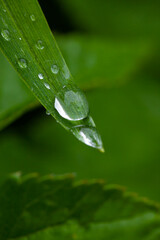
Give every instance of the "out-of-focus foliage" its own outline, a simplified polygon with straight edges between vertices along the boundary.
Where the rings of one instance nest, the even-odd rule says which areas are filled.
[[[160,220],[159,213],[159,207],[147,200],[139,198],[133,194],[127,193],[121,188],[117,186],[106,185],[100,181],[73,183],[73,175],[63,176],[48,176],[40,179],[36,174],[20,177],[20,173],[16,173],[1,186],[0,197],[0,239],[6,240],[13,239],[19,239],[23,240],[28,239],[78,239],[116,239],[143,239],[151,239],[156,240],[159,235],[159,224]]]
[[[153,39],[159,43],[160,35],[160,17],[159,12],[160,4],[158,0],[137,0],[133,1],[121,0],[122,1],[116,0],[78,0],[69,0],[67,1],[63,0],[59,0],[61,7],[66,14],[68,14],[68,18],[80,29],[88,33],[96,34],[105,36],[109,38],[124,39],[132,38],[133,39],[143,39],[144,41]]]

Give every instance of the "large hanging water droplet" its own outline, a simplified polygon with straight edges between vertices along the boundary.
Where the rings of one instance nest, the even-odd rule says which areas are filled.
[[[60,93],[59,91],[59,93],[55,99],[54,107],[63,118],[70,120],[75,121],[83,119],[87,117],[89,113],[89,108],[87,100],[85,96],[81,90],[76,87],[73,88],[69,90],[65,86]]]
[[[7,41],[11,40],[10,39],[10,34],[8,30],[7,29],[3,29],[1,32],[2,37]]]
[[[76,137],[77,138],[82,142],[89,146],[99,149],[102,152],[104,152],[102,141],[100,135],[97,131],[95,127],[90,127],[82,126],[78,126],[80,127],[75,127],[71,129],[71,131]]]
[[[22,58],[18,60],[18,65],[22,68],[27,68],[27,61],[24,59]]]
[[[30,19],[33,21],[37,20],[36,19],[34,14],[32,14],[31,16],[30,14]]]
[[[52,73],[57,74],[59,71],[59,69],[57,65],[55,64],[54,63],[51,67],[51,69]]]
[[[39,79],[43,79],[44,77],[42,73],[39,73],[38,76]]]
[[[45,48],[44,47],[42,40],[38,40],[36,44],[36,47],[41,50]]]

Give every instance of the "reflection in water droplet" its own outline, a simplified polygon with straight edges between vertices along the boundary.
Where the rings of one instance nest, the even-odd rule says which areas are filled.
[[[51,115],[51,114],[47,109],[46,111],[46,115]]]
[[[27,61],[26,60],[22,58],[23,59],[19,59],[18,61],[18,65],[22,68],[27,68]]]
[[[11,40],[10,39],[10,34],[8,30],[5,29],[4,28],[1,32],[2,37],[7,41]]]
[[[30,19],[33,21],[35,21],[36,20],[35,15],[31,14],[33,15],[30,15]]]
[[[56,74],[60,71],[59,70],[58,66],[54,64],[54,65],[51,66],[51,69],[52,73]]]
[[[40,40],[38,40],[36,44],[36,47],[41,50],[44,49],[44,46],[42,41]]]
[[[44,77],[42,73],[39,73],[38,75],[39,79],[43,79]]]
[[[50,87],[48,83],[44,83],[45,87],[48,89],[50,89]]]
[[[77,138],[82,142],[85,143],[85,144],[98,149],[103,152],[104,151],[102,141],[100,135],[96,129],[95,127],[91,127],[79,126],[80,127],[75,127],[71,129],[71,131],[76,137]]]
[[[75,89],[69,90],[66,89],[66,86],[58,95],[55,99],[54,107],[62,117],[66,119],[75,121],[83,119],[87,117],[89,112],[89,108],[88,103],[85,96],[82,91],[75,87]]]

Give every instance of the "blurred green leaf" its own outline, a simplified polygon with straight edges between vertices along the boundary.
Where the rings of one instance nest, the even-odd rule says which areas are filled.
[[[94,88],[105,87],[111,87],[120,85],[128,81],[131,76],[135,72],[150,58],[152,47],[150,44],[145,44],[141,41],[132,43],[132,41],[124,42],[109,41],[97,38],[91,38],[86,36],[76,35],[68,35],[66,36],[57,36],[58,43],[68,64],[70,69],[78,84],[85,90]],[[0,55],[1,73],[0,84],[1,88],[0,99],[0,129],[3,129],[7,125],[25,112],[38,105],[38,102],[26,87],[21,81],[18,76],[1,54]]]
[[[58,2],[65,13],[68,17],[76,26],[79,30],[89,32],[95,35],[96,34],[106,35],[108,38],[125,39],[131,38],[133,39],[137,38],[145,40],[148,39],[152,39],[159,43],[160,35],[160,16],[159,12],[160,6],[160,2],[157,0],[138,0],[132,1],[120,0],[84,0],[86,1],[78,0],[59,0]]]
[[[20,177],[20,173],[16,173],[1,186],[0,197],[0,239],[45,239],[47,240],[52,238],[57,239],[70,239],[66,237],[85,239],[98,239],[105,239],[110,236],[110,239],[124,239],[130,236],[134,239],[132,235],[134,230],[134,236],[137,239],[146,239],[153,234],[160,227],[156,225],[160,222],[159,215],[159,206],[145,199],[139,198],[135,195],[127,193],[120,187],[111,185],[105,185],[102,180],[88,182],[84,181],[77,183],[73,183],[73,175],[59,176],[51,176],[40,178],[35,174]],[[120,231],[124,234],[122,236],[118,235]]]

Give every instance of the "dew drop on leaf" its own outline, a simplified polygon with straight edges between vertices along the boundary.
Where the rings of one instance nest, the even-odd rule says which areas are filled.
[[[62,117],[68,120],[73,121],[81,120],[87,117],[89,113],[89,108],[87,100],[85,96],[81,90],[75,87],[75,89],[67,90],[67,88],[65,86],[62,91],[57,95],[55,99],[54,106],[57,111],[61,116]]]
[[[43,79],[44,77],[42,73],[39,73],[38,76],[39,79]]]
[[[51,69],[52,73],[57,74],[59,71],[59,69],[57,65],[55,64],[54,63],[51,67]]]
[[[63,69],[63,73],[65,78],[68,79],[70,78],[70,72],[67,66],[68,65],[64,65]]]
[[[46,115],[51,115],[51,114],[47,109],[46,111]]]
[[[44,83],[44,86],[48,89],[50,89],[50,87],[48,83]]]
[[[37,20],[36,19],[34,14],[32,14],[31,16],[30,14],[30,19],[33,21]]]
[[[2,37],[7,41],[11,40],[10,39],[10,34],[8,30],[5,29],[4,28],[1,32]]]
[[[98,149],[103,152],[104,151],[102,141],[100,135],[96,129],[95,127],[77,126],[79,127],[75,127],[71,129],[71,131],[79,140],[87,145]]]
[[[22,58],[18,60],[18,65],[22,68],[27,68],[27,61],[24,59]]]
[[[40,50],[44,49],[44,46],[42,41],[40,40],[38,40],[36,44],[36,48],[40,49]]]

